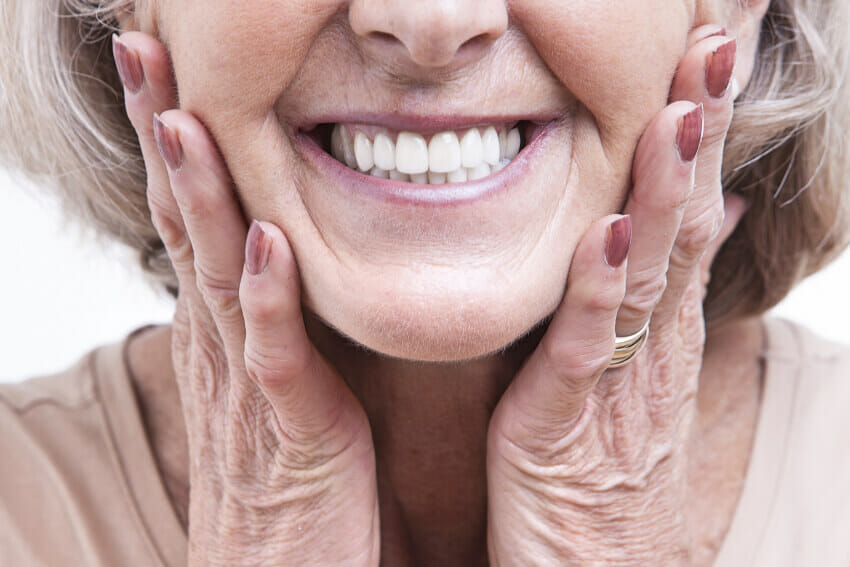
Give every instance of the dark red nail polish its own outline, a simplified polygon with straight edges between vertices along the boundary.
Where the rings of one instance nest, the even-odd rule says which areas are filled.
[[[722,98],[727,92],[735,65],[736,52],[737,46],[736,39],[733,38],[720,46],[709,55],[706,67],[706,86],[709,94],[715,98]]]
[[[137,93],[142,88],[145,77],[143,67],[137,53],[124,44],[117,35],[113,35],[113,55],[120,78],[126,89],[133,93]]]
[[[249,273],[255,276],[263,273],[266,269],[269,261],[271,246],[271,242],[267,235],[258,221],[253,220],[247,237],[245,253],[246,263],[246,267]]]
[[[163,159],[171,171],[176,171],[182,166],[183,156],[182,146],[176,133],[173,129],[163,122],[157,114],[154,114],[154,134],[158,149]]]
[[[632,224],[630,215],[626,215],[614,221],[609,225],[607,237],[605,259],[607,264],[613,268],[617,268],[621,266],[627,257],[630,249],[632,233]]]
[[[694,160],[700,147],[703,135],[704,119],[704,109],[702,103],[679,119],[676,144],[679,155],[683,162],[688,163]]]

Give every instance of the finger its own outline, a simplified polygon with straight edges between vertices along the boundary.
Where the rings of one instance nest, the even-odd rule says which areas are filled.
[[[562,440],[581,412],[588,396],[611,360],[614,347],[614,323],[624,293],[631,235],[631,219],[626,216],[609,216],[593,224],[579,243],[571,265],[565,295],[541,342],[511,384],[505,395],[505,404],[522,410],[522,419],[511,418],[511,423],[500,425],[510,427],[509,438],[526,437],[518,442],[531,444],[548,439]],[[523,427],[516,431],[517,423]]]
[[[244,259],[245,223],[234,192],[231,179],[220,155],[205,127],[193,116],[185,111],[169,110],[154,119],[156,137],[163,160],[167,167],[170,186],[190,242],[193,262],[180,284],[200,295],[192,312],[193,326],[199,338],[213,345],[212,356],[223,350],[225,358],[222,365],[228,377],[244,372],[244,323],[238,292]],[[228,392],[232,385],[228,379],[225,387]]]
[[[736,43],[734,39],[711,37],[693,47],[682,60],[670,95],[675,99],[701,103],[705,109],[705,129],[695,171],[695,188],[687,207],[671,254],[668,275],[668,291],[657,310],[660,316],[677,311],[685,291],[699,276],[699,263],[710,243],[716,239],[724,222],[724,207],[721,178],[725,140],[732,117],[732,95],[730,85],[735,63]]]
[[[710,37],[723,37],[727,36],[727,30],[722,26],[715,24],[707,24],[693,29],[689,34],[687,40],[687,49],[689,49],[698,43]]]
[[[178,209],[170,191],[167,173],[157,148],[153,127],[153,115],[176,105],[176,94],[167,51],[163,45],[148,35],[137,32],[128,32],[119,37],[113,35],[113,53],[124,88],[124,97],[127,114],[137,133],[145,166],[148,188],[147,195],[153,221],[177,269],[186,264],[188,247]],[[188,259],[191,263],[191,254]]]
[[[306,334],[301,307],[299,278],[295,261],[287,239],[277,227],[270,223],[253,221],[245,248],[246,261],[239,290],[246,330],[244,354],[247,374],[268,398],[286,435],[301,444],[316,439],[343,438],[363,429],[362,412],[358,412],[359,405],[341,378],[315,349]],[[342,435],[328,435],[331,428]],[[335,450],[327,445],[322,451]]]
[[[628,271],[627,290],[617,319],[616,330],[619,337],[637,333],[648,321],[666,288],[669,257],[687,204],[691,196],[696,155],[701,141],[703,122],[703,108],[687,102],[678,102],[670,105],[660,112],[648,127],[638,144],[633,170],[633,188],[624,211],[631,215],[634,231]]]

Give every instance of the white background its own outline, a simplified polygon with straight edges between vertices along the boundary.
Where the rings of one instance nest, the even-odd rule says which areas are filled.
[[[0,382],[18,380],[65,369],[93,347],[121,340],[131,330],[144,324],[169,321],[173,312],[174,301],[163,292],[157,292],[146,283],[134,257],[120,246],[97,244],[89,231],[65,220],[47,192],[20,181],[13,181],[0,170],[0,336]],[[775,310],[776,314],[796,320],[835,340],[850,344],[850,253],[846,253],[839,261],[804,282]]]

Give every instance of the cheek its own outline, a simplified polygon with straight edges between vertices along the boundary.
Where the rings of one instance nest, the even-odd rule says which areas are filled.
[[[166,5],[163,15],[163,35],[171,53],[179,90],[181,108],[196,114],[216,135],[215,128],[227,125],[228,121],[263,119],[283,91],[296,75],[316,36],[339,9],[340,0],[304,0],[285,2],[278,0],[207,0],[203,2],[178,2]]]
[[[581,0],[566,2],[561,1],[515,0],[510,7],[540,55],[555,75],[573,93],[590,115],[608,153],[633,149],[639,136],[654,115],[666,104],[670,85],[677,65],[684,52],[693,9],[686,2],[679,0],[623,0],[616,2]]]

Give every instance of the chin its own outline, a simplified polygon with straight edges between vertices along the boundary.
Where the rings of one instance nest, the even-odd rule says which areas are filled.
[[[564,289],[556,283],[544,295],[535,287],[520,288],[510,284],[508,289],[495,286],[483,290],[460,286],[437,288],[442,290],[440,294],[416,293],[399,289],[373,288],[372,294],[340,294],[339,301],[314,303],[308,307],[326,324],[358,345],[387,357],[423,362],[456,362],[480,358],[501,351],[527,334],[556,309]]]

